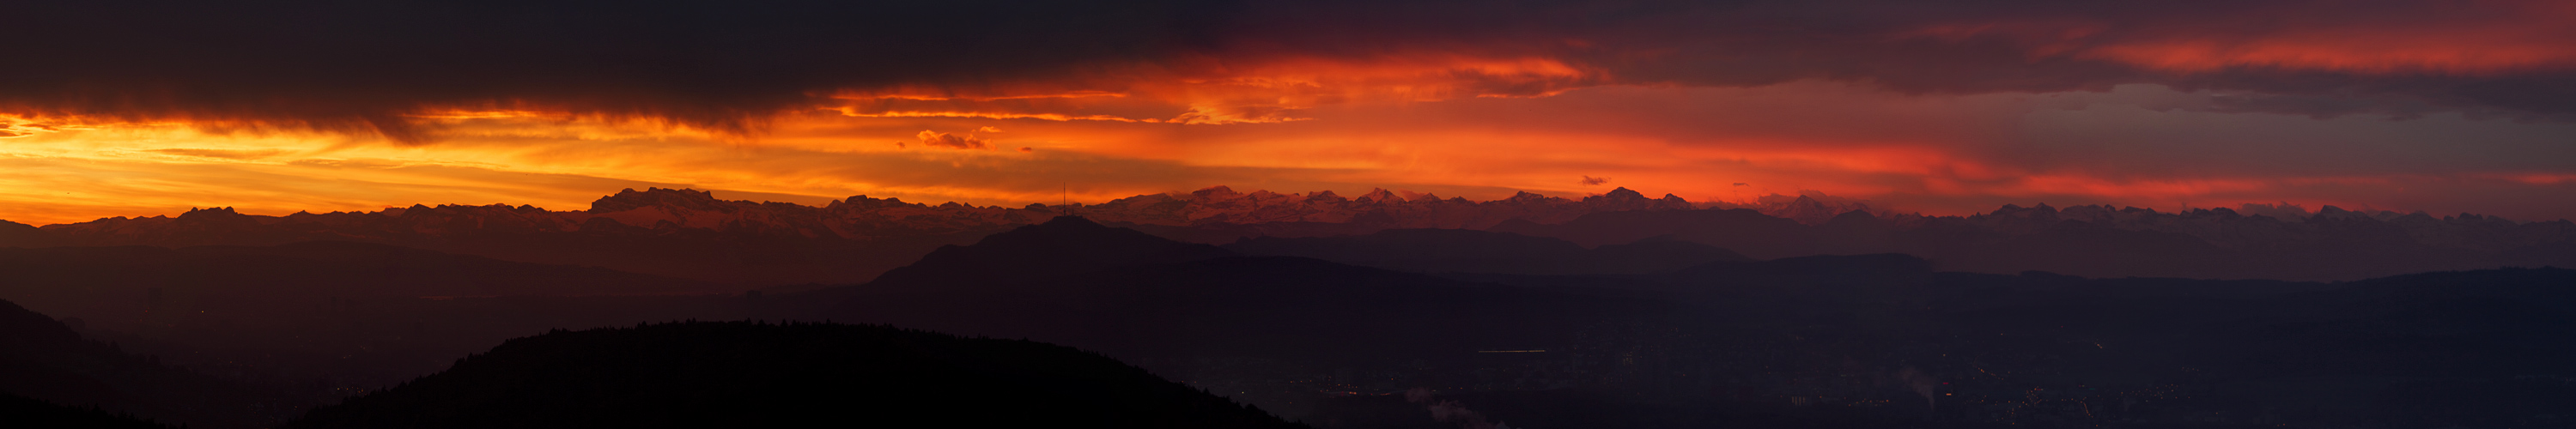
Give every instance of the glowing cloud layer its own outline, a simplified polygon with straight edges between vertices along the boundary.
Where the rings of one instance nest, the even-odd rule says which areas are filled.
[[[257,212],[366,209],[417,203],[528,203],[567,209],[621,187],[686,186],[803,203],[858,194],[995,205],[1055,200],[1064,186],[1091,200],[1222,184],[1289,191],[1403,188],[1484,199],[1522,190],[1578,195],[1617,185],[1708,201],[1815,190],[1935,213],[1970,213],[2004,203],[2103,203],[2166,207],[2276,201],[2537,218],[2574,217],[2576,85],[2576,8],[2557,1],[2141,3],[1991,2],[1965,6],[1858,0],[1817,2],[1548,2],[1515,4],[1331,2],[780,4],[767,7],[553,3],[524,7],[250,4],[219,7],[184,2],[110,10],[72,3],[26,11],[65,18],[0,28],[32,62],[0,71],[0,219],[49,223],[222,205]],[[981,31],[960,34],[940,23],[869,19],[886,16],[978,16]]]

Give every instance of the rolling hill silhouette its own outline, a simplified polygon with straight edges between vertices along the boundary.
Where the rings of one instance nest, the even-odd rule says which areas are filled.
[[[2378,218],[2330,207],[2302,220],[2245,215],[2223,208],[2180,213],[2102,206],[2024,208],[2009,205],[1989,213],[1963,217],[1885,216],[1849,211],[1812,226],[1746,209],[1594,212],[1557,225],[1518,221],[1497,224],[1492,231],[1561,239],[1592,247],[1660,236],[1724,248],[1765,259],[1825,254],[1905,253],[1927,258],[1946,271],[2005,273],[2036,270],[2094,277],[2167,277],[2302,280],[2350,280],[2429,271],[2493,268],[2510,265],[2576,265],[2576,224],[2565,221],[2518,223],[2469,214],[2442,219],[2419,214]]]
[[[945,248],[868,284],[817,293],[842,302],[828,317],[979,335],[1021,337],[1099,350],[1123,357],[1258,356],[1333,361],[1398,354],[1450,356],[1482,348],[1539,348],[1564,341],[1569,326],[1620,309],[1651,307],[1652,303],[1624,298],[1475,283],[1304,258],[1238,256],[1213,246],[1176,242],[1071,216],[997,235],[975,245]]]
[[[19,428],[100,429],[166,429],[174,427],[124,414],[109,412],[95,408],[81,408],[61,406],[30,398],[0,392],[0,425]]]
[[[28,305],[113,324],[109,314],[136,311],[193,311],[198,309],[257,310],[292,302],[296,305],[327,299],[381,299],[444,296],[650,294],[706,291],[709,284],[595,268],[523,263],[384,245],[344,242],[310,242],[272,246],[203,246],[172,249],[141,246],[105,247],[0,248],[0,269],[12,273],[12,281],[0,285],[0,292]]]
[[[878,278],[875,282],[889,285],[942,283],[947,284],[970,284],[1017,281],[1085,272],[1102,268],[1126,265],[1184,262],[1234,256],[1232,252],[1208,245],[1176,242],[1129,229],[1107,227],[1081,217],[1065,216],[1041,224],[1023,227],[988,236],[969,246],[943,246],[910,265],[892,270]]]
[[[1710,262],[1751,260],[1732,251],[1697,243],[1653,237],[1626,244],[1613,244],[1588,249],[1564,240],[1466,229],[1392,229],[1359,236],[1286,238],[1282,237],[1247,238],[1221,247],[1248,255],[1305,257],[1409,272],[1442,273],[1557,274],[1639,274],[1670,271]]]
[[[1192,192],[1142,195],[1095,204],[1010,207],[915,203],[860,195],[818,206],[718,199],[708,192],[684,189],[627,190],[600,198],[586,210],[556,211],[527,206],[416,206],[378,211],[258,216],[218,207],[194,210],[175,216],[127,217],[36,227],[0,222],[0,246],[263,246],[312,241],[356,241],[538,263],[593,266],[742,287],[857,283],[910,263],[928,252],[1067,213],[1184,242],[1229,244],[1243,239],[1354,236],[1401,229],[1475,229],[1561,239],[1588,247],[1633,243],[1655,237],[1709,245],[1764,259],[1827,254],[1907,253],[1933,260],[1945,270],[1998,273],[2038,270],[2099,277],[2270,278],[2292,280],[2350,280],[2426,271],[2576,264],[2576,221],[2521,222],[2465,213],[2454,216],[2264,205],[2169,212],[2103,205],[2065,207],[2008,205],[1969,216],[1930,216],[1877,210],[1858,202],[1817,195],[1765,196],[1757,203],[1688,202],[1671,195],[1654,199],[1624,188],[1576,199],[1525,194],[1484,202],[1381,189],[1352,199],[1330,193],[1239,192],[1220,186]]]
[[[2387,427],[2386,422],[2514,424],[2567,409],[2543,399],[2576,395],[2546,374],[2576,374],[2576,332],[2569,269],[2517,269],[2421,274],[2343,283],[2157,278],[2097,279],[2037,272],[2012,275],[1942,272],[1935,261],[1897,253],[1715,261],[1662,272],[1612,275],[1412,274],[1303,258],[1233,256],[1074,219],[1061,219],[979,244],[946,249],[876,283],[850,288],[833,317],[1050,341],[1092,348],[1201,381],[1226,377],[1317,377],[1311,368],[1412,368],[1392,382],[1334,376],[1329,386],[1500,385],[1461,397],[1536,408],[1485,412],[1520,425],[1655,427],[1734,424],[1878,428],[1933,416],[1947,424],[2056,426],[2091,421],[2190,423],[2193,413],[2217,412],[2233,425],[2290,422]],[[1593,251],[1555,241],[1482,232],[1406,231],[1424,244],[1470,243],[1439,250],[1466,259],[1492,247]],[[1440,248],[1379,237],[1245,240],[1367,256]],[[1308,419],[1363,427],[1420,424],[1378,411],[1403,404],[1347,408],[1351,396],[1292,411]],[[1198,362],[1265,362],[1272,372],[1230,373]],[[1480,358],[1479,350],[1548,350],[1519,360]],[[1930,399],[1912,390],[1900,376],[1936,380]],[[2033,389],[2076,389],[2038,402],[2023,397]],[[2072,408],[2104,401],[2131,404],[2119,410]],[[1238,397],[1287,404],[1291,395]],[[1835,407],[1767,402],[1792,397]],[[1395,250],[1368,248],[1370,240],[1396,241]]]
[[[1340,223],[1306,220],[1148,225],[1062,217],[940,247],[863,285],[769,289],[767,295],[669,295],[723,286],[595,268],[520,263],[377,244],[338,242],[268,246],[0,248],[1,294],[87,322],[77,332],[221,372],[333,389],[369,390],[433,371],[474,350],[550,328],[624,326],[647,320],[762,318],[862,322],[1081,346],[1285,415],[1335,428],[1423,425],[1425,406],[1392,394],[1423,386],[1518,427],[1660,427],[1725,425],[1831,427],[2027,427],[2142,426],[2551,427],[2574,402],[2576,315],[2570,270],[2551,268],[2430,272],[2338,282],[2142,277],[2159,273],[2221,278],[2273,272],[2336,278],[2360,272],[2482,265],[2508,257],[2545,263],[2564,251],[2545,222],[2325,211],[2295,219],[2209,210],[2178,214],[2088,206],[2016,208],[1957,219],[1842,211],[1818,201],[1790,220],[1762,211],[1685,209],[1604,196],[1600,211],[1554,223],[1503,220],[1490,231],[1404,228],[1404,210],[1505,208],[1375,196]],[[668,214],[625,238],[669,245],[712,231],[805,235],[772,216],[800,208],[713,201],[698,194],[647,192],[603,202],[584,235],[634,226],[629,221]],[[1166,202],[1174,217],[1195,203],[1258,219],[1292,219],[1297,206],[1265,205],[1282,194],[1219,196]],[[217,212],[188,222],[218,229],[285,223]],[[888,204],[871,212],[980,213],[971,208]],[[908,217],[965,231],[990,220]],[[1187,233],[1226,239],[1222,246],[1171,239]],[[453,207],[405,211],[427,217]]]
[[[512,340],[434,375],[315,410],[284,428],[523,428],[888,427],[1293,428],[1303,426],[1154,375],[1112,359],[1071,348],[1027,341],[972,338],[886,327],[804,323],[686,322],[550,333]]]
[[[140,246],[104,247],[0,248],[1,296],[68,320],[81,320],[85,333],[203,369],[222,365],[228,373],[247,361],[275,365],[263,371],[307,385],[317,378],[402,380],[441,367],[455,355],[486,348],[493,342],[551,327],[631,323],[636,316],[663,317],[659,311],[621,306],[547,306],[539,301],[574,296],[704,293],[710,284],[595,268],[513,262],[384,245],[344,242],[312,242],[272,246],[203,246],[174,249]],[[605,298],[596,301],[661,302],[639,298]],[[511,300],[456,298],[477,296],[518,297]]]
[[[320,395],[296,393],[288,389],[225,380],[162,364],[157,357],[129,355],[114,344],[89,341],[63,323],[0,299],[0,395],[0,423],[26,423],[10,427],[163,427],[118,415],[129,413],[159,420],[185,423],[192,427],[229,428],[259,427],[289,418]]]

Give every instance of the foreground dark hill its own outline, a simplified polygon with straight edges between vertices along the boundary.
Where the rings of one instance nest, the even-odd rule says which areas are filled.
[[[0,297],[75,323],[86,334],[213,372],[215,366],[256,364],[273,367],[299,384],[312,384],[316,378],[351,377],[397,381],[442,367],[456,355],[486,348],[497,341],[552,327],[599,325],[560,325],[618,313],[607,324],[633,323],[635,316],[665,317],[648,311],[534,305],[512,310],[472,309],[479,300],[441,301],[476,296],[568,296],[703,293],[710,284],[596,268],[514,262],[375,244],[340,242],[314,242],[271,246],[203,246],[174,249],[140,246],[102,247],[0,248]]]
[[[1475,283],[1304,258],[1236,256],[1216,247],[1170,241],[1126,229],[1106,227],[1079,217],[1064,217],[996,235],[974,245],[945,248],[868,284],[816,294],[842,300],[830,317],[971,334],[1038,339],[1140,358],[1263,357],[1336,362],[1397,356],[1455,356],[1477,350],[1539,348],[1568,341],[1572,327],[1648,303],[1624,298]]]
[[[835,317],[1046,340],[1101,350],[1327,427],[1429,426],[1421,414],[1446,400],[1517,427],[2226,427],[2547,427],[2576,412],[2576,335],[2576,271],[2551,268],[2428,273],[2340,283],[2159,278],[2097,279],[2037,272],[2014,275],[1942,272],[1937,261],[1900,254],[1795,257],[1761,261],[1718,261],[1660,273],[1608,275],[1411,274],[1301,258],[1228,256],[1068,218],[940,252],[873,284],[850,289]],[[1388,394],[1416,387],[1432,388],[1432,400]]]
[[[168,429],[173,427],[123,414],[110,412],[95,408],[79,408],[62,406],[35,399],[0,392],[0,427],[24,428],[71,429]]]
[[[910,265],[892,270],[875,280],[884,289],[915,285],[943,284],[951,287],[1010,282],[1079,273],[1127,265],[1189,262],[1238,255],[1215,246],[1177,242],[1129,229],[1107,227],[1080,217],[1066,216],[1055,218],[1043,224],[1018,228],[985,237],[971,246],[943,246]]]
[[[512,340],[441,373],[316,410],[285,428],[667,428],[742,427],[1069,427],[1102,428],[1287,428],[1304,427],[1099,355],[1071,348],[1027,341],[972,338],[875,326],[733,322],[688,322],[552,333]]]
[[[1554,388],[1454,389],[1437,395],[1518,427],[1811,427],[1815,428],[2194,427],[2500,428],[2566,427],[2576,421],[2576,270],[2545,268],[2422,273],[2340,283],[2152,278],[2095,279],[2036,272],[2013,275],[1935,272],[1928,261],[1901,255],[1859,255],[1721,263],[1652,276],[1462,276],[1512,284],[1631,288],[1692,310],[1593,335],[1562,358],[1578,371],[1535,375]],[[1305,419],[1330,427],[1392,427],[1414,419],[1400,412],[1423,408],[1392,396],[1333,397]],[[1527,370],[1503,366],[1482,382],[1512,386]]]
[[[1191,192],[1142,195],[1095,204],[1012,207],[917,203],[859,195],[820,206],[719,199],[709,192],[685,189],[626,190],[598,199],[587,209],[558,211],[526,206],[418,206],[377,211],[263,216],[210,207],[172,216],[120,217],[38,227],[0,221],[0,247],[273,245],[322,240],[376,243],[517,261],[588,266],[718,283],[738,288],[861,282],[910,263],[941,246],[970,244],[981,237],[1069,213],[1179,241],[1222,245],[1248,238],[1366,236],[1387,230],[1472,229],[1560,239],[1588,247],[1629,244],[1656,237],[1716,247],[1763,259],[1829,254],[1908,253],[1934,260],[1945,270],[2002,273],[2038,270],[2097,277],[2261,278],[2295,280],[2351,280],[2415,272],[2513,266],[2576,265],[2576,224],[2565,220],[2523,222],[2465,213],[2452,216],[2267,205],[2165,212],[2135,207],[2012,205],[1969,216],[1930,216],[1873,209],[1864,203],[1821,195],[1767,196],[1750,203],[1690,202],[1669,194],[1657,199],[1623,188],[1575,199],[1526,193],[1487,202],[1381,190],[1354,197],[1315,193],[1239,192],[1220,186]]]
[[[560,328],[623,326],[650,320],[830,319],[1043,341],[1095,350],[1176,380],[1323,427],[1459,427],[1460,408],[1514,427],[2242,427],[2563,427],[2576,401],[2576,319],[2567,305],[2576,272],[2552,268],[2437,272],[2338,283],[1942,272],[1940,261],[1896,253],[1710,262],[1666,272],[1607,275],[1421,274],[1296,257],[1256,257],[1075,219],[1061,219],[939,251],[866,285],[760,296],[574,296],[431,299],[324,299],[274,312],[179,313],[156,334],[189,347],[222,348],[228,361],[305,372],[295,382],[373,390],[436,370],[505,339]],[[99,330],[85,332],[136,347],[137,339]]]
[[[2028,208],[2009,205],[1989,213],[1960,217],[1873,214],[1854,210],[1809,225],[1751,210],[1646,210],[1591,213],[1564,223],[1504,222],[1489,230],[1562,239],[1588,246],[1627,243],[1644,238],[1665,237],[1720,247],[1765,259],[1827,254],[1905,253],[1928,258],[1944,271],[2005,273],[2035,270],[2094,277],[2168,277],[2298,280],[2353,280],[2418,272],[2493,268],[2501,266],[2576,265],[2576,224],[2564,220],[2522,223],[2471,214],[2438,218],[2423,214],[2361,213],[2326,207],[2315,214],[2249,215],[2223,208],[2171,214],[2133,207],[2079,206],[2060,209],[2043,205]]]
[[[127,354],[114,344],[85,340],[79,333],[51,318],[0,299],[0,427],[160,427],[116,415],[126,413],[203,428],[258,427],[291,417],[308,402],[320,400],[320,392],[304,392],[221,379],[162,364],[157,358]],[[111,410],[115,413],[86,411],[91,408]]]
[[[43,247],[34,250],[0,246],[0,270],[9,270],[11,283],[0,284],[0,292],[39,308],[108,308],[138,303],[183,306],[200,301],[298,301],[330,294],[342,298],[415,298],[419,295],[640,295],[644,293],[701,293],[715,286],[686,280],[566,265],[540,265],[441,252],[348,241],[304,241],[272,247]]]
[[[372,212],[299,213],[282,216],[246,215],[227,208],[203,208],[174,216],[120,217],[31,229],[0,225],[0,247],[99,246],[266,246],[313,241],[364,242],[535,263],[589,266],[738,286],[857,282],[903,264],[941,245],[969,242],[981,236],[1045,218],[998,208],[926,205],[860,196],[819,208],[794,204],[719,200],[704,191],[670,189],[628,190],[596,200],[588,210],[554,211],[523,205],[423,205]]]
[[[10,282],[0,283],[0,295],[50,313],[86,319],[103,327],[124,329],[128,319],[205,311],[252,312],[283,306],[307,306],[340,299],[364,300],[448,296],[646,294],[700,292],[712,288],[709,284],[594,268],[514,262],[383,245],[345,242],[309,242],[272,246],[204,246],[173,249],[143,246],[97,247],[0,248],[0,272],[10,272]]]

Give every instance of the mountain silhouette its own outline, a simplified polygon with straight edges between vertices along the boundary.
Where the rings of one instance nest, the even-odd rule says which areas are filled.
[[[272,246],[202,246],[173,249],[141,246],[102,247],[0,248],[1,296],[61,318],[83,320],[83,332],[202,368],[257,360],[277,365],[272,376],[294,375],[293,383],[312,383],[322,377],[399,380],[441,367],[450,357],[419,358],[416,354],[466,353],[525,332],[498,330],[534,320],[583,321],[607,316],[590,307],[472,308],[488,302],[517,302],[574,296],[639,296],[704,293],[710,284],[596,268],[514,262],[383,245],[345,242],[313,242]],[[524,297],[518,301],[474,300],[478,296]],[[621,315],[605,323],[632,323]],[[533,329],[564,325],[537,324]],[[639,312],[620,309],[608,314]]]
[[[2440,218],[2418,215],[2374,217],[2331,207],[2303,220],[2244,215],[2225,208],[2176,213],[2104,206],[2024,207],[2008,205],[1993,212],[1965,217],[1880,216],[1854,211],[1806,223],[1749,210],[1629,211],[1591,213],[1564,223],[1504,222],[1491,230],[1562,239],[1585,245],[1603,245],[1659,236],[1715,246],[1766,259],[1823,254],[1905,253],[1927,258],[1946,271],[2006,273],[2035,270],[2098,277],[2171,277],[2307,280],[2352,280],[2427,271],[2491,268],[2510,265],[2576,265],[2576,227],[2566,221],[2516,223],[2475,215]]]
[[[868,284],[815,293],[842,303],[825,317],[989,336],[1027,338],[1105,351],[1120,357],[1263,356],[1316,360],[1352,359],[1370,355],[1423,354],[1450,355],[1482,347],[1527,347],[1561,342],[1571,319],[1653,305],[1647,302],[1451,280],[1437,277],[1295,257],[1242,257],[1212,246],[1177,242],[1070,217],[995,235],[974,245],[946,248]]]
[[[2576,264],[2576,224],[2565,220],[2520,222],[2466,213],[2452,216],[2271,205],[2164,212],[2136,207],[2011,205],[1968,216],[1931,216],[1883,211],[1862,202],[1816,194],[1764,196],[1754,203],[1692,202],[1670,195],[1658,199],[1624,188],[1576,199],[1525,193],[1488,202],[1380,189],[1352,198],[1325,192],[1294,194],[1216,186],[1191,192],[1141,195],[1095,204],[1011,207],[916,203],[861,195],[818,206],[719,199],[709,192],[685,189],[626,190],[599,199],[585,210],[556,211],[527,206],[414,206],[370,212],[300,213],[282,216],[247,215],[225,207],[196,209],[176,216],[122,217],[32,228],[0,223],[0,247],[264,245],[326,240],[377,243],[527,262],[592,266],[743,287],[856,284],[912,262],[941,246],[969,244],[987,235],[1075,212],[1100,224],[1128,228],[1185,242],[1227,244],[1247,238],[1355,236],[1393,229],[1474,229],[1562,239],[1590,248],[1666,236],[1766,259],[1824,254],[1908,253],[1933,260],[1947,270],[2004,273],[2037,270],[2101,277],[2122,276],[2350,280],[2426,271]]]
[[[877,279],[878,284],[965,284],[1019,280],[1060,275],[1111,266],[1182,262],[1236,256],[1233,252],[1209,245],[1176,242],[1129,229],[1108,227],[1078,216],[1061,216],[1041,224],[1022,227],[988,236],[969,246],[945,246],[930,253],[911,265],[893,270]]]
[[[129,414],[114,413],[95,408],[79,408],[62,406],[31,398],[0,392],[0,426],[19,428],[102,429],[166,429],[174,427],[134,417]]]
[[[1093,349],[1207,383],[1234,377],[1318,377],[1311,368],[1345,368],[1359,374],[1393,371],[1416,374],[1391,383],[1496,386],[1463,397],[1531,408],[1482,411],[1519,425],[1885,427],[1935,416],[1943,423],[2064,427],[2102,420],[2184,424],[2193,413],[2222,412],[2230,422],[2286,422],[2391,427],[2365,421],[2464,422],[2509,426],[2519,420],[2460,417],[2480,415],[2556,415],[2566,407],[2547,400],[2576,394],[2541,374],[2569,374],[2576,313],[2567,310],[2571,270],[2533,269],[2420,274],[2343,283],[2159,278],[2097,279],[2033,271],[2015,275],[1942,272],[1937,261],[1903,254],[1792,257],[1761,261],[1719,261],[1645,275],[1421,275],[1294,257],[1225,257],[1157,263],[1131,258],[1094,259],[974,292],[941,288],[940,278],[1061,255],[1065,249],[1031,244],[1081,240],[1022,237],[991,243],[1023,250],[961,248],[951,256],[976,260],[856,287],[831,317],[1048,341]],[[1347,396],[1293,414],[1346,427],[1401,426],[1420,414],[1382,414],[1388,405],[1342,408]],[[1558,249],[1577,248],[1561,242],[1457,231],[1416,231],[1391,234],[1440,234]],[[1277,240],[1367,255],[1369,237]],[[1985,405],[2030,400],[2034,387],[2049,390],[2045,406],[2004,412]],[[1246,394],[1238,399],[1302,404],[1320,400],[1286,393]],[[1484,358],[1487,350],[1543,350],[1521,360]],[[1827,393],[1850,406],[1793,405],[1786,397],[1825,402]],[[1030,227],[1026,234],[1072,233],[1101,234],[1088,226],[1077,231]],[[1403,387],[1353,376],[1337,385]],[[1179,245],[1140,240],[1120,246],[1151,250]],[[2238,413],[2272,407],[2275,421]],[[1316,385],[1270,382],[1277,389],[1312,389]],[[2104,401],[2129,408],[2077,410]],[[1917,390],[1907,379],[1944,381]],[[2042,228],[2078,228],[2089,226],[2054,222]],[[1476,257],[1475,245],[1449,251]]]
[[[44,231],[34,226],[4,220],[0,220],[0,245],[16,245],[20,246],[49,244]]]
[[[258,427],[281,420],[315,399],[272,386],[257,386],[217,378],[162,364],[157,357],[129,355],[113,344],[90,341],[63,323],[0,299],[0,394],[0,423],[28,423],[16,427],[162,427],[118,415],[129,413],[159,420],[185,423],[193,427],[232,428]]]
[[[102,320],[116,319],[100,316],[109,311],[188,310],[188,306],[257,309],[288,301],[300,303],[331,297],[363,299],[438,296],[636,294],[695,292],[710,289],[708,284],[593,268],[515,262],[384,245],[344,242],[312,242],[270,246],[202,246],[173,249],[139,246],[107,247],[0,248],[0,269],[12,273],[12,281],[0,285],[0,292],[30,305]]]
[[[1825,252],[1817,247],[1807,228],[1793,220],[1771,216],[1747,209],[1603,212],[1590,214],[1559,224],[1545,224],[1534,222],[1508,222],[1496,226],[1490,230],[1532,236],[1558,238],[1587,246],[1596,246],[1627,243],[1658,237],[1667,237],[1721,247],[1756,258],[1775,258],[1812,255]]]
[[[588,211],[552,211],[529,206],[416,205],[373,212],[298,213],[282,216],[244,215],[230,208],[197,209],[174,217],[113,218],[44,227],[35,236],[13,235],[0,226],[0,246],[130,246],[183,247],[217,245],[264,246],[313,241],[345,241],[392,245],[534,263],[591,266],[738,286],[769,286],[805,283],[855,283],[906,263],[939,246],[969,242],[984,235],[1044,219],[1030,212],[956,205],[932,206],[858,196],[823,207],[717,199],[707,192],[675,189],[628,190],[599,199]]]
[[[1668,271],[1711,262],[1751,260],[1726,249],[1662,237],[1650,238],[1633,243],[1606,245],[1590,249],[1563,240],[1506,233],[1458,229],[1393,229],[1359,236],[1287,238],[1283,237],[1248,238],[1222,247],[1248,255],[1308,257],[1358,265],[1427,273],[1573,274],[1633,274]]]
[[[551,333],[512,340],[481,354],[461,360],[451,369],[311,412],[284,428],[521,428],[873,427],[1293,428],[1302,426],[1091,352],[1029,341],[971,338],[878,326],[799,323],[683,322]]]
[[[167,285],[156,302],[147,288],[107,297],[134,312],[89,318],[84,334],[157,347],[155,354],[266,366],[301,385],[370,391],[435,370],[500,340],[560,328],[630,326],[638,320],[786,319],[881,323],[969,335],[1029,339],[1095,351],[1261,408],[1327,427],[1401,427],[1439,424],[1429,414],[1466,409],[1516,427],[2175,427],[2555,427],[2576,397],[2562,379],[2576,373],[2570,269],[2543,268],[2421,273],[2344,282],[2085,277],[2038,271],[2004,274],[1947,271],[1944,260],[1888,252],[1711,261],[1669,269],[1606,273],[1412,272],[1304,257],[1256,256],[1067,217],[938,251],[869,284],[746,295],[556,296],[432,299],[394,295],[285,297],[278,301],[210,299]],[[1972,246],[2002,243],[2059,253],[2106,252],[2083,243],[2133,243],[2140,257],[2204,251],[2251,258],[2193,232],[2127,230],[2080,209],[2031,208],[1976,225],[1846,211],[1800,234],[1881,231],[1894,245],[1930,237],[1957,237]],[[375,276],[365,251],[210,247],[156,252],[214,251],[231,259],[176,259],[169,265],[223,278],[283,279],[300,290],[372,291],[368,278],[423,276],[461,288],[502,287],[542,275],[470,275],[484,265],[406,265],[393,276]],[[1276,241],[1346,254],[1467,259],[1558,252],[1656,254],[1655,246],[1709,250],[1681,235],[1587,249],[1561,240],[1484,231],[1400,230],[1385,234]],[[2319,228],[2349,228],[2363,245],[2387,241],[2398,223],[2337,213]],[[120,278],[182,277],[140,265],[85,268],[107,288]],[[1733,214],[1674,210],[1621,212],[1643,221]],[[49,248],[11,251],[120,255],[138,248]],[[571,278],[615,271],[536,266]],[[29,259],[16,268],[41,272],[60,259]],[[306,279],[267,271],[302,269],[329,275]],[[2272,222],[2211,213],[2210,222]],[[1417,386],[1437,399],[1409,400]]]

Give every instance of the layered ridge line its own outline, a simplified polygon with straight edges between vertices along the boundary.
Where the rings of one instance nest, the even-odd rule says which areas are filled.
[[[865,281],[943,246],[969,244],[988,235],[1068,214],[1181,241],[1223,245],[1248,238],[1357,236],[1398,229],[1471,229],[1552,238],[1591,248],[1659,238],[1696,242],[1764,259],[1826,254],[1906,253],[1930,258],[1947,269],[1988,272],[2043,270],[2082,275],[2343,280],[2413,271],[2576,264],[2576,224],[2565,220],[2527,222],[2467,213],[2450,216],[2273,204],[2168,212],[2136,207],[2012,205],[1965,217],[1894,212],[1830,195],[1770,196],[1742,203],[1689,201],[1668,194],[1658,199],[1624,188],[1576,199],[1528,193],[1489,202],[1381,189],[1349,198],[1327,191],[1296,194],[1215,186],[1191,192],[1141,195],[1098,203],[1012,207],[921,203],[860,195],[819,205],[719,199],[712,192],[687,189],[631,189],[600,198],[586,210],[556,211],[525,205],[418,205],[377,211],[251,215],[228,208],[200,208],[177,216],[121,217],[54,225],[0,224],[0,247],[273,245],[313,241],[352,241],[395,245],[528,262],[593,266],[736,285],[845,284]]]

